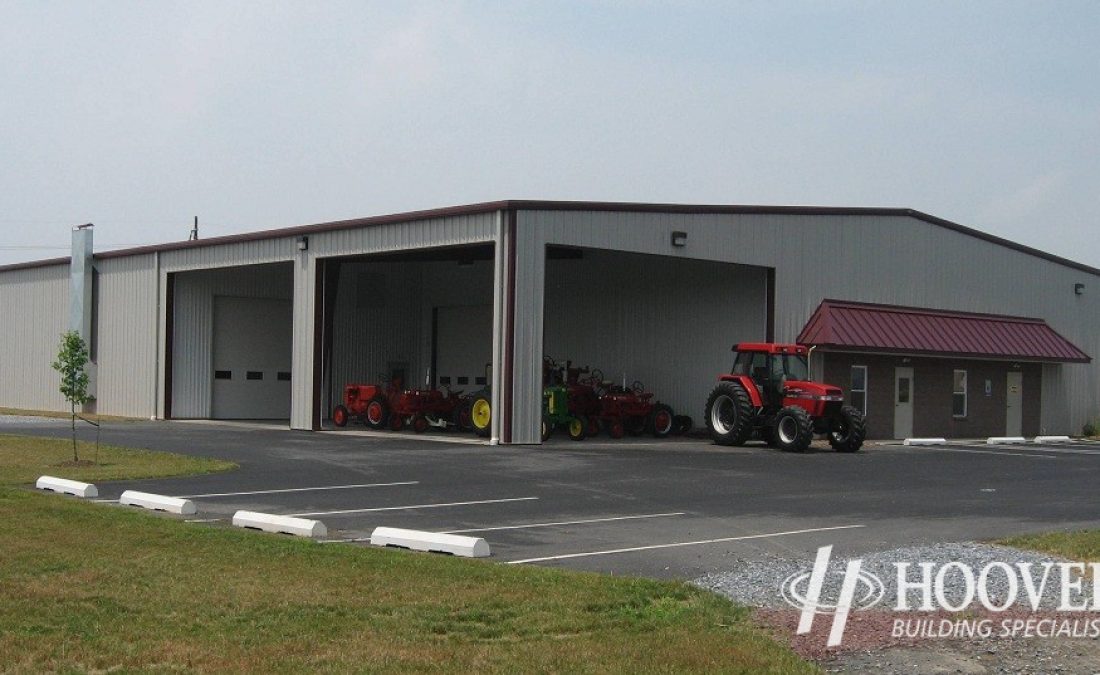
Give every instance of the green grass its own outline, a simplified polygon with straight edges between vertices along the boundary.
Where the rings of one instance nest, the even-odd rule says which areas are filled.
[[[175,519],[11,487],[0,487],[0,670],[22,672],[63,671],[334,671],[681,672],[806,673],[816,669],[754,626],[745,610],[716,595],[682,584],[332,544],[181,522]],[[195,460],[113,448],[111,456],[118,474],[148,475],[156,471],[143,461],[160,462],[158,471],[178,469]],[[21,482],[31,468],[54,459],[13,460],[13,444],[24,454],[41,449],[29,439],[0,436],[3,482]]]
[[[996,543],[1017,548],[1034,550],[1060,556],[1079,562],[1100,562],[1100,530],[1087,530],[1086,531],[1058,532],[1013,537],[1001,540]]]
[[[205,458],[189,457],[171,453],[125,448],[100,444],[98,454],[98,464],[90,466],[61,466],[72,459],[72,445],[70,439],[30,437],[0,434],[0,485],[11,485],[34,482],[41,474],[87,482],[162,477],[210,473],[235,469],[237,465],[231,462]],[[97,456],[94,443],[78,442],[78,454],[81,460],[91,460]]]

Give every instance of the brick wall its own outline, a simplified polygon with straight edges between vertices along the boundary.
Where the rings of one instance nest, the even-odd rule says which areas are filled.
[[[894,406],[895,367],[913,367],[913,436],[918,437],[976,438],[1005,435],[1006,429],[1007,373],[1016,370],[1012,362],[984,361],[914,357],[904,364],[901,356],[889,356],[828,353],[824,355],[824,381],[842,387],[850,404],[850,369],[852,365],[863,365],[868,367],[867,420],[868,438],[887,439],[894,437]],[[1025,436],[1039,434],[1041,403],[1041,364],[1021,363],[1018,370],[1023,373],[1023,396],[1022,429]],[[966,418],[953,418],[952,411],[953,373],[956,369],[968,372],[968,390],[967,413]],[[986,395],[985,384],[990,381],[990,395]]]

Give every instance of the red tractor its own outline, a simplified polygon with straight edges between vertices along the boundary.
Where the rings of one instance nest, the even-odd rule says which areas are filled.
[[[646,391],[642,382],[636,381],[628,388],[615,385],[605,380],[603,372],[595,368],[586,379],[579,379],[571,372],[570,409],[585,416],[589,423],[588,435],[593,436],[598,434],[602,425],[611,438],[622,438],[626,431],[635,436],[647,431],[660,439],[675,430],[675,415],[668,405],[653,401],[654,393]],[[588,373],[587,368],[578,373]]]
[[[844,397],[840,387],[810,381],[808,365],[809,349],[800,345],[763,343],[740,343],[733,348],[737,354],[731,374],[722,376],[707,400],[704,418],[714,441],[721,445],[741,445],[755,435],[773,447],[802,453],[807,450],[815,433],[826,435],[831,446],[839,452],[855,452],[862,446],[865,435],[864,418],[856,408],[843,405]]]
[[[332,421],[338,427],[345,427],[351,419],[358,419],[372,429],[382,429],[388,421],[388,409],[390,400],[401,393],[404,384],[400,377],[394,377],[387,386],[372,384],[349,384],[345,386],[343,403],[333,408]]]

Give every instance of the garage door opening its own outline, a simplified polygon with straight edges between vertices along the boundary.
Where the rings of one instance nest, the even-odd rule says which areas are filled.
[[[728,372],[732,363],[731,346],[740,341],[764,341],[769,334],[768,269],[761,267],[587,248],[551,247],[547,249],[543,345],[545,354],[559,363],[600,370],[608,383],[628,389],[637,385],[671,407],[676,415],[690,415],[695,427],[702,426],[701,414],[705,399],[719,373]]]
[[[344,391],[348,385],[376,385],[383,390],[437,390],[452,403],[458,398],[488,388],[493,349],[494,247],[489,244],[324,260],[320,400],[324,428],[334,428],[333,412],[337,405],[346,404]],[[425,416],[430,423],[425,430],[413,414],[404,414],[387,394],[385,420],[380,429],[366,424],[351,405],[347,428],[384,431],[399,427],[403,430],[421,425],[420,431],[456,435],[457,418],[450,409]]]
[[[291,366],[293,311],[292,264],[280,263],[173,273],[170,278],[171,329],[167,346],[170,378],[166,386],[170,394],[165,416],[177,419],[266,420],[289,423],[291,404]]]

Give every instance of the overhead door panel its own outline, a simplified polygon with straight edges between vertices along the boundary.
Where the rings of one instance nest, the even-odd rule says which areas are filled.
[[[284,300],[214,296],[213,365],[214,371],[212,405],[212,417],[216,419],[286,419],[290,417],[292,332],[292,302]]]

